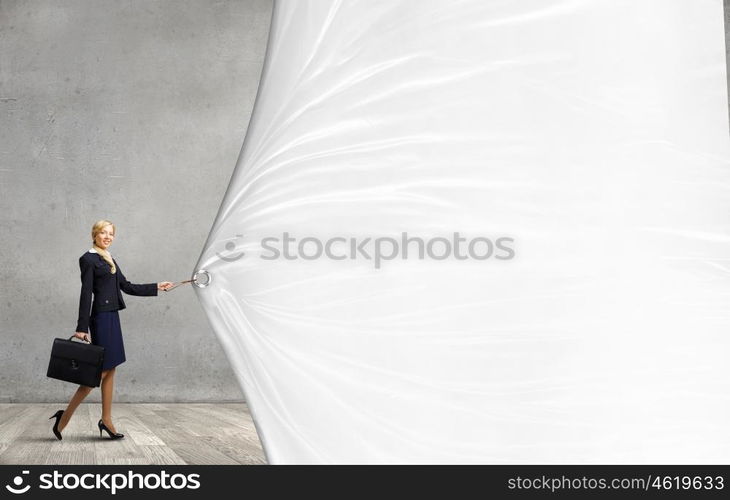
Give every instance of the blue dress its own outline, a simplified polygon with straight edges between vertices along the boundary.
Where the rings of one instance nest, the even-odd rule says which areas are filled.
[[[109,311],[97,312],[90,317],[89,328],[91,336],[92,344],[101,346],[105,348],[102,370],[108,370],[126,361],[125,353],[119,314],[117,310],[113,311]]]

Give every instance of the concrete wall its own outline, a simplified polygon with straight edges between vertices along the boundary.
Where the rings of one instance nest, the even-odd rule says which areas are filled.
[[[75,329],[80,287],[78,259],[91,245],[90,230],[95,219],[106,218],[117,224],[117,236],[110,250],[130,281],[140,283],[189,279],[215,216],[239,154],[254,101],[264,57],[273,0],[121,0],[0,0],[0,280],[0,402],[67,401],[76,386],[45,377],[53,337],[70,337]],[[127,357],[116,373],[116,402],[243,400],[224,354],[190,286],[151,298],[126,296],[127,309],[120,312]],[[100,401],[98,389],[86,401]]]
[[[52,338],[72,335],[76,321],[79,285],[78,257],[90,247],[89,227],[100,217],[117,223],[117,237],[110,250],[133,282],[187,279],[201,250],[235,164],[251,112],[263,60],[273,0],[0,0],[0,284],[0,402],[66,401],[75,386],[45,378]],[[121,312],[128,361],[118,368],[116,401],[202,401],[243,399],[227,361],[191,289],[185,287],[154,298],[125,297],[129,308]],[[727,22],[730,17],[729,0],[724,0]],[[87,400],[99,401],[99,390]]]

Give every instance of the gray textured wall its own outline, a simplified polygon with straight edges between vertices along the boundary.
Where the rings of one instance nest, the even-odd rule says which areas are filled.
[[[75,326],[79,292],[78,257],[90,247],[89,229],[97,218],[109,218],[117,224],[117,237],[110,250],[133,282],[187,279],[201,250],[235,164],[249,119],[263,60],[273,0],[0,0],[0,280],[0,402],[64,401],[70,396],[74,386],[44,377],[53,337],[71,335]],[[199,401],[243,399],[227,361],[191,289],[185,287],[154,298],[125,297],[129,308],[121,312],[128,361],[120,367],[116,382],[116,401]],[[729,0],[724,0],[726,23],[730,17]],[[87,400],[99,401],[98,389]]]
[[[52,339],[74,334],[80,289],[78,259],[91,245],[89,231],[94,221],[104,217],[116,223],[118,233],[110,250],[130,281],[139,283],[187,279],[206,239],[239,154],[258,85],[271,16],[272,0],[199,1],[185,0],[0,0],[0,297],[0,402],[67,401],[76,386],[45,377]],[[224,353],[189,286],[151,298],[126,296],[127,309],[120,312],[127,357],[116,376],[116,402],[243,400]],[[100,390],[95,390],[86,401],[100,401]]]

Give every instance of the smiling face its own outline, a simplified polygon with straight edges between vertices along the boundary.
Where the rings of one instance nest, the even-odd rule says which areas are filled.
[[[105,250],[110,246],[114,238],[114,230],[112,225],[105,225],[96,235],[94,241],[95,241],[95,245]]]

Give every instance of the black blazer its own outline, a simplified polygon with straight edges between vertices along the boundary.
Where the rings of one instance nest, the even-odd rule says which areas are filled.
[[[96,312],[119,310],[126,308],[121,292],[122,291],[130,295],[143,296],[158,296],[157,283],[139,284],[130,283],[124,276],[116,260],[112,258],[116,268],[116,273],[112,274],[110,265],[104,260],[100,254],[87,251],[79,260],[82,284],[80,298],[79,312],[76,331],[88,333],[90,316]]]

